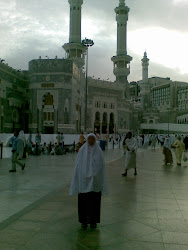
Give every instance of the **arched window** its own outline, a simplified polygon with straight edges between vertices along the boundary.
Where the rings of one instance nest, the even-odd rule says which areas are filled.
[[[121,118],[120,123],[120,127],[122,130],[123,126],[123,118]]]
[[[107,123],[107,113],[105,113],[107,112],[103,113],[103,123]]]
[[[52,111],[53,110],[49,111],[45,109],[47,108],[44,106],[53,106],[54,102],[53,95],[48,92],[49,93],[46,93],[43,97],[43,120],[46,121],[54,121],[54,110]]]
[[[96,112],[95,116],[95,120],[96,122],[100,122],[100,113],[98,112]]]
[[[69,124],[69,100],[67,99],[65,100],[64,111],[64,124]]]
[[[44,105],[53,105],[54,100],[53,99],[53,95],[49,93],[46,93],[48,94],[44,95],[43,101]]]
[[[16,123],[20,122],[19,121],[19,114],[17,110],[15,110],[17,109],[13,110],[12,115],[12,121]]]
[[[64,111],[66,108],[69,113],[69,100],[67,98],[65,101],[64,108],[65,108]]]

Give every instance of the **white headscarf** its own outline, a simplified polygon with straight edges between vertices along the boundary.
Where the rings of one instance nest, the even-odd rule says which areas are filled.
[[[18,138],[23,141],[24,145],[25,148],[26,142],[25,135],[23,130],[22,129],[19,133]]]
[[[170,138],[166,138],[164,142],[164,147],[168,148],[171,152],[171,145]]]
[[[96,142],[96,136],[92,133],[87,136],[87,140],[85,143],[80,149],[77,156],[75,167],[72,179],[70,190],[70,195],[74,195],[80,193],[85,193],[93,191],[96,192],[102,192],[102,194],[106,194],[107,192],[106,176],[104,159],[102,150]],[[91,136],[95,138],[95,142],[93,146],[88,145],[88,138]]]

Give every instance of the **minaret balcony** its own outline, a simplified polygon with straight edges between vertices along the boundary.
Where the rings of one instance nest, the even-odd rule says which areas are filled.
[[[83,55],[86,51],[87,49],[88,48],[84,46],[80,43],[67,43],[62,46],[67,53],[68,54],[68,58],[73,61],[77,62],[77,63],[79,67],[83,67],[84,63],[85,65],[85,60]]]
[[[128,55],[116,55],[118,56],[114,56],[110,59],[116,64],[118,64],[118,62],[122,61],[126,64],[129,64],[130,62],[131,60],[132,62],[132,57]]]
[[[119,6],[114,9],[116,10],[114,10],[117,15],[120,15],[118,14],[123,15],[127,15],[130,10],[127,6]]]
[[[62,46],[66,52],[69,53],[69,51],[74,49],[77,50],[81,50],[83,54],[85,51],[86,53],[87,47],[84,46],[80,43],[66,43]]]
[[[77,6],[81,6],[83,4],[83,0],[69,0],[69,2],[70,6],[74,6],[72,5]]]
[[[128,76],[130,73],[130,69],[128,68],[114,68],[113,72],[115,76]]]

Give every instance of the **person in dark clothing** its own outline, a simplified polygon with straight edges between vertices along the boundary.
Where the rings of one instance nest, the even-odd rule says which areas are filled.
[[[188,148],[188,136],[187,134],[183,141],[185,145],[185,149],[187,152]]]

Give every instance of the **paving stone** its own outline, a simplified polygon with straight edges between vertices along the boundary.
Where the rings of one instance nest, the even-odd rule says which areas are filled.
[[[6,163],[9,161],[3,161],[3,166],[0,170],[5,177],[0,183],[3,187],[0,196],[0,201],[2,205],[0,211],[0,249],[31,249],[36,250],[57,249],[123,249],[138,250],[157,249],[179,249],[181,250],[188,249],[188,203],[187,199],[188,195],[188,168],[179,169],[174,165],[168,169],[163,166],[163,156],[160,149],[153,151],[149,149],[147,150],[140,150],[137,155],[137,159],[138,177],[133,175],[134,171],[130,170],[127,177],[121,176],[123,170],[124,160],[122,156],[122,151],[105,151],[105,157],[111,160],[115,157],[120,159],[107,164],[107,174],[109,189],[109,195],[102,197],[101,208],[101,221],[96,230],[87,229],[83,231],[78,221],[77,206],[77,196],[69,196],[69,189],[76,155],[69,154],[63,158],[51,157],[33,157],[29,158],[26,170],[23,173],[18,171],[15,176],[8,174]],[[10,214],[14,216],[9,218]]]

